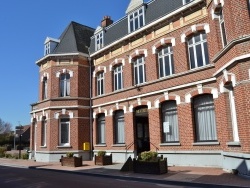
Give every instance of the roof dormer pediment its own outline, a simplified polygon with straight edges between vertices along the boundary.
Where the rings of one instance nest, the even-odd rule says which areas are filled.
[[[144,1],[142,0],[131,0],[129,5],[126,11],[126,15],[127,14],[138,8],[144,4]]]

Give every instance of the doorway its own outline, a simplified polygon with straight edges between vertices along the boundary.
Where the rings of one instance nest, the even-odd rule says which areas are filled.
[[[147,151],[150,151],[150,144],[149,127],[148,114],[148,110],[147,106],[145,106],[135,109],[134,115],[135,121],[135,138],[136,150],[138,156],[141,152]]]

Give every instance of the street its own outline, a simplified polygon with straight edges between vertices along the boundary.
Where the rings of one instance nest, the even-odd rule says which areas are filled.
[[[77,188],[84,187],[88,188],[90,187],[97,188],[101,187],[102,188],[129,188],[133,187],[140,188],[148,188],[159,187],[157,188],[165,187],[180,188],[184,186],[162,184],[134,181],[125,180],[108,178],[104,178],[96,176],[85,176],[87,175],[69,173],[49,171],[31,169],[21,168],[17,168],[2,166],[0,166],[0,188],[44,188],[42,187],[51,188],[58,188],[67,187]]]

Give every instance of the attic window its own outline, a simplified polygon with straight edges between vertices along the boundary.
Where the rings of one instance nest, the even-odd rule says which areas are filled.
[[[44,51],[44,55],[46,55],[50,54],[50,43],[46,43],[48,44],[45,44]]]
[[[184,5],[191,2],[192,1],[194,0],[183,0],[183,5]]]
[[[132,32],[142,27],[145,23],[144,7],[141,8],[135,11],[128,15],[129,33],[130,32]]]
[[[96,50],[98,50],[102,48],[103,46],[103,32],[104,31],[100,32],[97,34],[96,34],[95,38],[95,42]]]

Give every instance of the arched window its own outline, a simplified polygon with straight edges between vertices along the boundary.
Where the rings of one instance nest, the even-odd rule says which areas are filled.
[[[46,133],[47,127],[47,123],[46,118],[44,118],[42,119],[41,130],[41,146],[46,146],[46,138],[47,134]]]
[[[114,126],[115,134],[115,143],[118,144],[124,144],[125,142],[125,136],[124,132],[125,134],[124,128],[125,130],[124,123],[124,111],[122,110],[118,110],[120,111],[116,111],[114,117],[114,124],[115,128]]]
[[[216,123],[215,118],[214,104],[213,97],[211,94],[204,94],[193,98],[193,107],[195,124],[196,132],[196,137],[197,141],[216,141],[217,139]]]
[[[207,36],[205,32],[200,32],[196,34],[195,34],[188,38],[188,49],[189,55],[190,69],[192,69],[204,66],[208,64],[209,64],[208,48],[207,43]]]
[[[47,97],[48,91],[48,86],[47,77],[45,77],[43,78],[42,87],[42,96],[43,100],[47,99],[48,95]]]
[[[97,123],[97,143],[100,144],[105,144],[106,142],[106,138],[105,134],[106,130],[105,125],[105,114],[101,114],[98,116]]]
[[[162,118],[163,142],[178,142],[179,140],[179,134],[178,121],[177,108],[176,101],[166,101],[168,102],[164,102],[161,106]]]
[[[70,96],[70,74],[66,73],[62,73],[64,74],[60,74],[60,96],[63,97]]]
[[[119,90],[123,88],[123,69],[122,64],[117,64],[119,65],[114,66],[113,71],[114,87],[114,91]]]
[[[146,82],[145,67],[145,57],[143,56],[138,56],[133,59],[134,73],[134,85],[138,85],[143,83]]]
[[[174,66],[173,53],[173,49],[172,45],[166,45],[164,46],[163,46],[157,50],[158,59],[159,69],[159,76],[160,78],[168,76],[174,74]]]
[[[60,131],[59,138],[59,144],[63,146],[69,146],[70,144],[70,119],[67,117],[63,117],[60,119],[60,123],[59,130]]]

